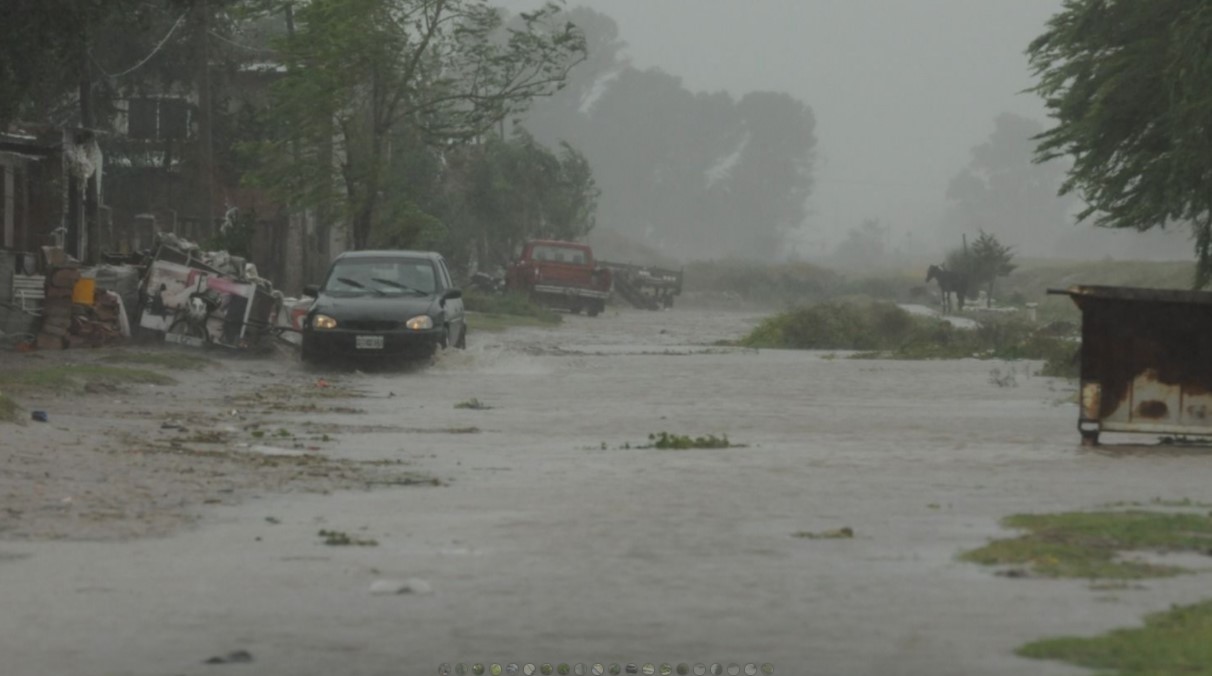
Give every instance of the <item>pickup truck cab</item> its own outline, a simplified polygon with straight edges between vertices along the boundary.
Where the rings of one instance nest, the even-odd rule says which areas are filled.
[[[535,302],[552,307],[564,308],[575,314],[583,310],[590,316],[595,316],[602,312],[611,293],[612,283],[610,270],[597,264],[588,245],[572,242],[549,240],[533,240],[525,244],[519,257],[506,271],[506,288],[512,290],[527,293]]]

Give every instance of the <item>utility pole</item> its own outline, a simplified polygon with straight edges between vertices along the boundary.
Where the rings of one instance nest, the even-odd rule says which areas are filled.
[[[305,235],[308,220],[315,214],[310,208],[299,211],[295,205],[287,204],[287,229],[282,256],[277,258],[283,262],[279,272],[281,285],[289,293],[301,293],[304,280],[309,273],[309,262],[308,247]],[[295,29],[293,3],[289,2],[284,5],[285,18],[288,40],[294,41]],[[297,140],[292,142],[291,147],[295,162],[300,162],[299,146]],[[290,63],[285,66],[290,69]]]
[[[214,188],[212,99],[210,69],[209,30],[209,4],[207,0],[198,0],[194,6],[198,60],[198,128],[199,136],[198,161],[202,193],[204,200],[202,211],[205,221],[202,231],[198,236],[210,236],[214,227]]]
[[[77,194],[72,195],[72,200],[82,208],[82,214],[78,211],[77,219],[82,215],[83,225],[83,233],[75,232],[68,250],[75,249],[75,254],[91,265],[98,263],[100,258],[99,196],[99,178],[102,168],[99,162],[81,187],[78,176],[74,182],[78,191],[83,190],[83,199]],[[73,134],[72,142],[78,145],[98,143],[93,132],[94,127],[92,67],[89,58],[89,30],[86,25],[82,30],[81,41],[79,94],[80,118],[80,127],[84,132]],[[79,220],[75,220],[73,227],[69,227],[69,236],[78,226]],[[83,235],[84,247],[80,247],[81,234]]]

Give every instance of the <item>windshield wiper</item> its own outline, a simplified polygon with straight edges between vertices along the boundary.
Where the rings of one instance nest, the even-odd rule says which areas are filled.
[[[360,289],[366,290],[369,288],[357,281],[349,278],[342,277],[337,279],[337,281],[354,287]],[[369,289],[380,295],[384,295],[382,291],[378,289]]]
[[[420,294],[428,295],[418,289],[413,288],[393,280],[378,278],[372,278],[372,281],[387,285],[396,288]]]

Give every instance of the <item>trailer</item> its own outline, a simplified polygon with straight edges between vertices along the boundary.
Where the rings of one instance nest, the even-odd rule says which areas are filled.
[[[683,271],[648,266],[600,261],[599,264],[611,270],[615,293],[635,307],[642,309],[656,310],[672,308],[675,296],[681,294],[683,282]]]
[[[1075,286],[1065,290],[1049,290],[1049,294],[1068,295],[1083,313],[1080,358],[1080,401],[1078,427],[1084,445],[1097,446],[1101,432],[1139,433],[1184,436],[1212,436],[1212,292],[1097,286]]]

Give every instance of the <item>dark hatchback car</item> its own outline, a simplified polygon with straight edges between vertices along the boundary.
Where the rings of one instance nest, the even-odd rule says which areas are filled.
[[[302,334],[302,357],[305,362],[344,357],[387,357],[423,359],[432,356],[439,347],[465,347],[467,330],[461,291],[454,286],[444,259],[437,253],[413,251],[357,251],[340,254],[332,263],[322,287],[309,286],[303,293],[316,298],[304,320]]]

